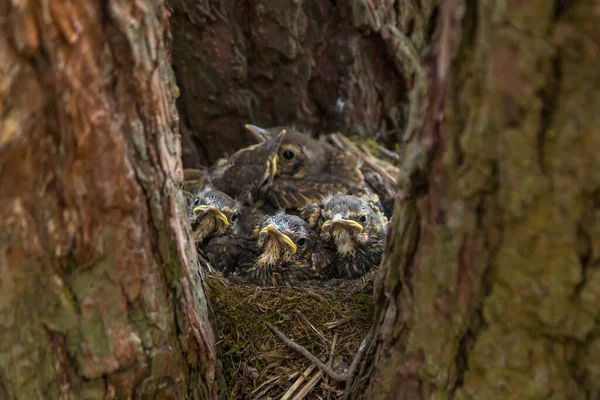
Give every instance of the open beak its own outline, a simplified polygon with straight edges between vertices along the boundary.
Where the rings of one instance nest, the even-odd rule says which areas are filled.
[[[194,215],[201,213],[203,213],[202,219],[210,214],[223,224],[224,229],[228,229],[229,225],[229,222],[226,216],[221,212],[214,206],[201,205],[196,207],[192,211]]]
[[[324,231],[328,231],[337,228],[345,229],[349,230],[353,230],[359,233],[363,232],[363,227],[357,222],[352,220],[340,218],[335,216],[333,219],[327,221],[323,224],[321,229]]]
[[[285,246],[289,249],[292,254],[295,254],[297,250],[297,246],[289,237],[278,230],[274,225],[270,224],[259,232],[259,236],[260,235],[266,234],[271,236],[279,243]]]
[[[255,125],[247,124],[243,127],[252,134],[259,142],[263,142],[266,141],[269,137],[269,132],[266,130]]]

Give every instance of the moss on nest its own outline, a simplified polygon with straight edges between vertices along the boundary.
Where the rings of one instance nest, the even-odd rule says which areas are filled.
[[[311,287],[293,288],[258,287],[234,283],[219,275],[205,274],[207,291],[216,319],[218,356],[222,363],[222,368],[228,391],[224,398],[236,399],[255,398],[281,398],[297,379],[312,364],[304,358],[291,350],[266,327],[266,322],[270,322],[288,337],[304,347],[323,362],[330,362],[334,338],[336,343],[333,360],[334,369],[343,372],[350,364],[359,346],[371,327],[373,316],[372,294],[375,271],[358,280],[338,280],[318,283]],[[342,385],[322,377],[311,392],[310,398],[316,394],[325,399],[336,399],[343,389]],[[313,376],[319,371],[315,368],[309,375]],[[304,386],[303,381],[296,393]]]
[[[400,166],[398,160],[393,160],[387,155],[382,153],[381,149],[383,146],[372,138],[364,137],[358,135],[348,136],[348,140],[357,146],[363,153],[372,157],[385,169],[389,171],[391,169],[396,172],[396,168],[391,168]],[[393,152],[400,155],[400,148],[398,144],[395,144],[393,149],[388,149],[389,152]]]

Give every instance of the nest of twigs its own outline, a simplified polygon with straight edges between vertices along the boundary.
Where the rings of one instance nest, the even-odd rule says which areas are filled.
[[[344,384],[331,379],[303,356],[292,350],[266,326],[268,322],[296,343],[302,346],[322,362],[343,374],[347,372],[361,343],[368,333],[373,319],[373,306],[372,302],[373,280],[377,272],[373,271],[361,279],[320,282],[316,287],[296,288],[258,287],[234,283],[219,275],[205,274],[205,281],[210,302],[216,319],[217,331],[217,349],[227,390],[222,398],[237,399],[298,399],[305,398],[336,399],[344,392]]]
[[[346,384],[340,376],[351,376],[361,356],[359,348],[369,333],[373,320],[373,283],[376,273],[376,269],[362,278],[353,280],[336,280],[315,282],[307,288],[260,287],[233,282],[216,273],[205,273],[205,285],[215,320],[221,383],[221,397],[231,399],[281,399],[285,400],[314,399],[336,399],[343,395]],[[357,138],[350,140],[338,132],[327,136],[329,143],[337,148],[359,156],[362,161],[362,170],[367,184],[377,193],[389,216],[393,207],[398,157],[396,153],[378,146],[376,142]],[[337,380],[290,346],[285,340],[291,341],[301,346],[338,375]],[[190,176],[186,178],[190,185],[198,186],[202,179],[201,172],[198,177]],[[286,338],[278,337],[273,330],[279,330]]]

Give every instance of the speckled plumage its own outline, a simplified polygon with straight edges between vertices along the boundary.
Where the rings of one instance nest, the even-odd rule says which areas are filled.
[[[383,253],[386,230],[386,221],[384,216],[374,204],[368,201],[368,197],[360,197],[349,195],[337,195],[329,200],[321,212],[323,220],[321,227],[321,238],[323,242],[336,248],[333,262],[336,278],[355,278],[363,275],[374,267],[379,265]]]
[[[268,201],[275,207],[296,210],[309,203],[319,203],[326,197],[340,193],[344,193],[353,187],[364,185],[364,179],[359,167],[359,160],[353,155],[335,149],[324,141],[315,139],[293,128],[286,128],[287,133],[278,151],[278,169],[267,197]],[[251,125],[245,126],[259,140],[270,137],[281,129],[281,127],[265,129]]]
[[[238,198],[251,205],[260,205],[271,188],[277,169],[277,152],[287,132],[281,131],[259,144],[241,149],[225,160],[220,160],[210,169],[208,180],[211,186],[233,197]]]
[[[257,258],[251,263],[247,262],[239,266],[237,273],[253,283],[265,286],[295,286],[306,280],[324,278],[330,273],[328,269],[331,261],[331,254],[323,245],[317,233],[309,228],[306,222],[297,216],[282,213],[278,213],[265,219],[255,234],[256,238]]]
[[[244,235],[244,225],[243,216],[240,212],[242,205],[226,194],[222,192],[206,186],[192,198],[189,207],[189,218],[197,247],[201,255],[205,257],[213,268],[226,274],[234,271],[237,264],[243,259],[252,259],[254,242],[248,235]],[[195,213],[199,208],[206,208]]]

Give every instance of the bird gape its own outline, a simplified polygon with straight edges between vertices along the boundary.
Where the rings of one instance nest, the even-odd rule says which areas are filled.
[[[315,139],[295,129],[277,127],[266,129],[246,124],[245,129],[256,138],[257,144],[240,150],[211,167],[204,178],[184,185],[190,192],[188,208],[189,220],[200,258],[211,270],[245,283],[263,286],[301,286],[331,280],[359,278],[378,266],[383,252],[387,221],[377,195],[366,186],[358,156],[335,149],[323,140]],[[187,173],[197,179],[196,174]]]

